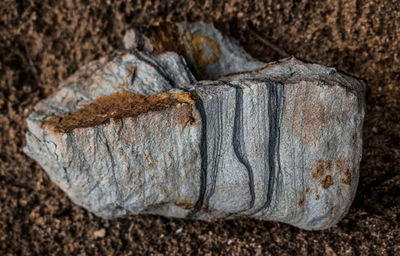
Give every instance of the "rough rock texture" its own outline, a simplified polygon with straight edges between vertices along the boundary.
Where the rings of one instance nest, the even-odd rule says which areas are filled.
[[[195,58],[206,59],[210,51],[202,51],[193,59],[186,53],[186,60],[193,65],[196,73],[202,68],[204,76],[212,78],[234,72],[248,71],[247,62],[259,68],[252,71],[223,77],[215,81],[196,82],[182,57],[174,53],[150,54],[151,46],[142,51],[132,42],[138,38],[136,34],[124,43],[132,49],[90,63],[64,82],[53,96],[39,103],[28,119],[28,127],[26,153],[38,161],[51,177],[76,203],[105,218],[119,217],[128,213],[155,213],[169,216],[202,218],[252,216],[285,222],[306,229],[323,229],[336,224],[348,210],[354,197],[358,181],[358,168],[361,157],[361,132],[364,113],[364,86],[356,80],[321,65],[307,64],[292,58],[260,67],[260,63],[243,55],[237,65],[224,65],[229,57],[223,49],[232,47],[232,52],[243,51],[236,44],[225,44],[220,34],[210,29],[211,35],[196,48],[206,49],[212,40],[223,55],[204,66]],[[148,97],[168,98],[172,101],[156,111],[145,110],[114,119],[111,114],[119,109],[107,109],[104,122],[61,132],[48,123],[51,118],[61,121],[71,117],[70,113],[91,105],[97,99],[106,100],[123,91],[132,94],[139,93]],[[197,31],[195,23],[190,31]]]
[[[161,53],[161,52],[170,51],[176,52],[184,56],[190,68],[197,78],[214,80],[228,74],[253,70],[261,67],[264,63],[253,58],[233,39],[223,35],[212,24],[180,22],[182,23],[162,23],[161,25],[147,31],[147,36],[134,29],[129,31],[125,34],[123,42],[126,49],[136,49],[148,52]]]

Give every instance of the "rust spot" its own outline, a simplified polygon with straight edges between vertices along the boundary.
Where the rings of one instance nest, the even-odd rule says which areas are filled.
[[[130,75],[133,75],[135,71],[135,67],[134,66],[130,66],[128,69]]]
[[[336,170],[341,170],[342,168],[342,161],[338,159],[337,158],[335,166]]]
[[[352,184],[351,183],[351,173],[349,169],[347,167],[344,171],[343,175],[345,176],[341,179],[341,181],[342,183],[348,185]]]
[[[195,119],[193,115],[193,111],[192,106],[191,104],[181,103],[183,104],[178,104],[177,107],[176,111],[174,113],[174,121],[176,125],[180,125],[181,127],[181,132],[183,132],[184,128],[188,125],[192,125],[195,121]]]
[[[129,84],[125,81],[126,82],[121,82],[121,83],[117,85],[117,88],[122,88],[128,85]]]
[[[153,160],[151,155],[144,154],[143,157],[144,159],[150,162]]]
[[[325,167],[325,168],[327,171],[331,171],[332,170],[332,166],[331,161],[324,161]]]
[[[317,192],[315,199],[318,200],[319,200],[320,196]]]
[[[153,162],[147,163],[145,166],[147,169],[152,167],[155,163],[158,163],[155,161]]]
[[[318,160],[318,163],[316,168],[316,172],[312,173],[312,178],[314,179],[321,178],[324,174],[324,165],[322,160]]]
[[[301,207],[302,206],[305,200],[304,198],[300,200],[299,199],[298,206]]]
[[[142,183],[141,179],[139,175],[137,175],[137,179],[135,180],[134,185],[138,188],[140,188],[142,184]]]
[[[117,56],[121,57],[125,56],[129,54],[129,52],[123,52],[121,53]]]
[[[190,209],[194,208],[194,204],[186,202],[178,202],[174,203],[175,205],[184,209]]]
[[[310,193],[311,189],[312,188],[308,187],[305,189],[305,193],[308,193],[306,194]]]
[[[196,34],[191,37],[190,44],[192,55],[197,66],[200,68],[207,66],[209,64],[217,62],[220,59],[221,53],[218,43],[212,39],[204,35],[198,34]]]
[[[127,117],[134,117],[146,112],[163,110],[177,105],[183,103],[192,105],[196,102],[192,97],[192,93],[183,93],[175,94],[166,92],[151,96],[146,96],[136,93],[130,93],[122,91],[123,92],[101,97],[73,113],[68,113],[61,116],[53,116],[43,123],[44,126],[56,132],[66,133],[76,128],[92,127],[101,124],[110,119],[119,119]]]
[[[318,159],[320,160],[315,161],[315,170],[311,175],[311,176],[314,180],[322,178],[326,173],[326,172],[330,172],[334,170],[341,170],[337,168],[339,167],[341,166],[341,162],[340,160],[336,160],[336,162],[335,166],[333,165],[334,161],[328,160]],[[303,169],[307,169],[308,171],[308,167]]]
[[[328,175],[326,176],[325,177],[322,181],[321,183],[321,187],[324,189],[325,189],[329,188],[332,184],[333,186],[333,183],[332,176]]]
[[[126,168],[125,172],[124,179],[126,183],[131,183],[131,173],[130,173],[128,168]]]
[[[145,165],[146,168],[150,168],[151,167],[155,164],[159,162],[158,161],[156,158],[154,161],[151,155],[144,155],[143,158],[148,162]]]

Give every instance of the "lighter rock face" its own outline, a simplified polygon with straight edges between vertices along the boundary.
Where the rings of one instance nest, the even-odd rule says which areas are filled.
[[[364,84],[331,68],[307,63],[291,58],[268,64],[261,63],[248,55],[239,45],[216,30],[213,26],[199,23],[180,23],[175,26],[184,36],[185,58],[171,51],[154,55],[151,40],[136,31],[129,31],[124,40],[126,49],[86,65],[61,84],[55,94],[37,104],[27,120],[28,125],[26,153],[40,164],[54,182],[60,186],[75,203],[104,218],[114,218],[129,214],[147,213],[178,217],[188,217],[209,220],[215,218],[233,218],[241,216],[252,216],[267,220],[284,222],[307,230],[324,229],[333,226],[347,213],[356,192],[362,148],[362,128],[364,113]],[[88,127],[78,127],[67,132],[58,132],[43,124],[51,117],[73,113],[101,97],[111,95],[122,91],[150,96],[166,92],[178,95],[185,91],[194,95],[195,103],[176,104],[157,111],[145,111],[137,115],[116,119],[110,118],[105,122]],[[193,69],[212,81],[196,81],[187,64]],[[201,38],[193,49],[193,38]]]

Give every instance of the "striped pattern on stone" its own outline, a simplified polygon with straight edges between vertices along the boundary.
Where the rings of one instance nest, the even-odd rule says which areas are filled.
[[[237,66],[224,68],[229,54],[225,54],[231,47],[233,52],[245,52],[237,45],[231,43],[210,25],[190,23],[191,32],[215,41],[223,57],[214,61],[214,69],[205,69],[203,76],[210,77],[228,74],[228,69],[243,72],[220,77],[213,81],[196,81],[186,63],[190,60],[172,52],[158,54],[150,52],[157,48],[147,44],[152,41],[136,32],[123,41],[131,48],[88,64],[62,83],[56,93],[38,104],[27,120],[29,128],[25,152],[37,161],[49,175],[69,196],[71,200],[99,216],[106,218],[115,218],[130,213],[150,213],[168,216],[197,218],[207,220],[218,218],[252,217],[283,222],[305,229],[325,229],[335,224],[348,212],[357,187],[362,147],[362,126],[364,114],[364,85],[355,79],[322,65],[304,63],[294,58],[261,65],[246,54]],[[64,133],[56,131],[48,123],[51,118],[60,123],[82,107],[90,108],[93,101],[101,98],[105,105],[104,121],[85,127],[77,127]],[[110,116],[122,106],[113,102],[122,91],[133,103],[128,106],[123,105],[126,116],[116,119]],[[245,61],[257,63],[257,68],[247,71]],[[150,111],[152,104],[159,104],[157,110]],[[140,112],[128,109],[142,107]],[[143,49],[138,49],[138,37]],[[148,97],[136,97],[137,93]]]

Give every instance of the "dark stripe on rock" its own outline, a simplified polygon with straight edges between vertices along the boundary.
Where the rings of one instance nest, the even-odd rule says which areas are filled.
[[[265,150],[267,151],[266,155],[268,159],[268,180],[264,186],[264,192],[266,199],[264,203],[258,208],[249,215],[253,215],[270,207],[272,199],[273,194],[276,189],[274,189],[275,184],[275,176],[279,176],[281,172],[280,155],[279,149],[280,145],[281,109],[284,103],[284,85],[277,83],[264,79],[251,79],[251,81],[263,82],[267,88],[268,94],[268,125],[269,129],[268,134],[268,146]]]
[[[193,210],[187,215],[188,218],[193,217],[196,213],[200,211],[203,205],[204,197],[206,192],[207,186],[207,166],[208,162],[207,155],[207,122],[206,115],[203,102],[199,97],[195,105],[200,115],[202,121],[200,145],[201,166],[200,179],[200,186],[198,199],[195,205]]]
[[[186,72],[189,79],[189,81],[192,85],[193,84],[197,81],[196,80],[194,77],[187,64],[185,60],[184,62],[184,58],[180,55],[179,54],[179,59],[180,63],[183,67]]]
[[[159,66],[162,66],[158,61],[152,58],[152,61],[151,61],[147,59],[139,52],[136,52],[138,51],[132,49],[130,52],[132,54],[138,59],[141,61],[146,63],[155,69],[157,73],[163,77],[171,86],[171,87],[176,88],[177,86],[173,80],[161,69],[160,70]],[[153,61],[155,62],[152,62]]]
[[[132,73],[132,75],[130,81],[130,85],[134,85],[134,83],[136,76],[136,68],[135,68]]]
[[[222,81],[223,83],[236,89],[235,96],[235,112],[233,132],[232,143],[236,157],[238,158],[239,162],[243,164],[247,170],[249,182],[249,191],[251,199],[247,210],[253,208],[255,201],[255,189],[253,171],[251,166],[247,157],[244,140],[243,121],[243,89],[239,86],[230,83],[226,81]]]

